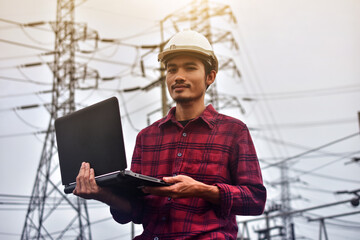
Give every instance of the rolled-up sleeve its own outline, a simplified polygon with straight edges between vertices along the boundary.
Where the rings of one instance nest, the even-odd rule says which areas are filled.
[[[214,184],[220,189],[220,204],[217,210],[218,214],[223,217],[229,216],[230,214],[239,215],[259,215],[263,213],[266,200],[266,189],[263,184],[262,175],[256,153],[248,128],[245,126],[238,134],[237,140],[233,147],[232,157],[229,164],[229,168],[232,180],[232,184],[218,183]]]
[[[110,208],[110,213],[111,213],[114,220],[119,223],[124,224],[125,224],[131,221],[135,223],[140,224],[142,223],[143,207],[143,197],[127,197],[131,205],[131,213],[129,214],[124,213],[113,208]],[[131,169],[132,171],[140,173],[141,165],[140,167],[141,153],[141,139],[140,134],[138,134],[133,155]]]
[[[110,212],[114,220],[119,223],[124,224],[125,224],[131,221],[137,224],[140,224],[141,222],[142,211],[143,205],[141,200],[139,199],[129,199],[130,202],[132,210],[130,214],[127,214],[110,207]]]

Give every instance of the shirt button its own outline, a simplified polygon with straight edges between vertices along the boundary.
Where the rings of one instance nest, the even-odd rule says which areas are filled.
[[[159,238],[158,237],[154,237],[154,240],[159,240]]]
[[[171,201],[172,198],[170,197],[169,196],[167,200],[170,201]]]
[[[183,133],[182,136],[185,137],[188,135],[185,133]]]
[[[182,156],[182,153],[178,153],[177,156],[180,157]]]

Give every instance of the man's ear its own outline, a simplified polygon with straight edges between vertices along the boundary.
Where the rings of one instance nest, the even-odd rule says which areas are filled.
[[[206,86],[210,86],[215,80],[216,76],[216,72],[215,70],[211,70],[210,72],[206,77]]]

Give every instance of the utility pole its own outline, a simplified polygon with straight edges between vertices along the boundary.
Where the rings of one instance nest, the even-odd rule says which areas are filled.
[[[281,189],[281,199],[282,207],[279,211],[286,213],[291,211],[291,198],[289,178],[288,171],[288,163],[285,162],[280,165]],[[282,220],[285,232],[285,236],[281,239],[290,239],[291,234],[291,224],[293,224],[293,219],[292,215],[288,214],[284,214],[283,216],[282,214]]]
[[[97,40],[97,33],[92,32],[90,33],[85,24],[76,24],[74,21],[74,11],[75,9],[74,0],[57,0],[56,22],[51,25],[55,33],[55,41],[54,60],[53,64],[49,66],[53,73],[52,104],[47,109],[50,114],[50,118],[38,168],[23,228],[21,239],[62,239],[66,238],[85,239],[91,239],[91,232],[88,211],[86,201],[80,198],[64,194],[59,176],[58,161],[56,157],[57,148],[55,142],[54,122],[56,118],[75,111],[75,89],[80,75],[84,78],[92,71],[86,71],[86,65],[77,65],[75,61],[76,42],[79,40],[85,40],[89,37]]]
[[[281,210],[282,206],[279,204],[274,204],[266,209],[264,212],[266,224],[266,228],[257,230],[255,231],[258,233],[259,237],[258,239],[265,240],[271,240],[271,237],[283,237],[284,235],[283,231],[285,227],[281,226],[275,226],[271,227],[270,224],[270,217],[269,215],[274,212]],[[272,234],[273,230],[278,231],[278,232],[276,235]]]

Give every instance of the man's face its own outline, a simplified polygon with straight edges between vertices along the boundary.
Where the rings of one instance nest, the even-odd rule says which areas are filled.
[[[203,101],[206,89],[207,84],[211,84],[213,82],[207,83],[207,77],[205,74],[205,69],[204,65],[201,60],[191,56],[184,55],[180,55],[171,59],[167,62],[167,66],[166,81],[169,93],[175,102],[180,103],[196,101]]]

